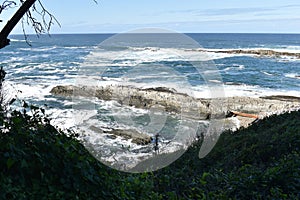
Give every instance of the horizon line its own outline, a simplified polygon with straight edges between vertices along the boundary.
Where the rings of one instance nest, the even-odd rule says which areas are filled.
[[[102,32],[82,33],[74,32],[76,33],[67,32],[65,33],[45,33],[38,35],[34,33],[27,34],[21,33],[10,34],[10,36],[17,36],[21,35],[34,36],[44,36],[49,35],[47,36],[56,35],[87,35],[106,34],[113,34],[111,35],[120,34],[276,34],[281,35],[279,34],[286,35],[299,35],[300,33],[290,32],[281,32],[283,33],[277,32],[159,32],[155,33],[155,32],[144,33],[140,33],[136,32],[137,33],[125,32],[114,32],[116,33],[110,32]]]

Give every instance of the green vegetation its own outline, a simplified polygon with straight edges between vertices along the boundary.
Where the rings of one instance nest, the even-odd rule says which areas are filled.
[[[294,112],[272,117],[265,119],[247,129],[233,133],[229,132],[223,133],[213,151],[202,160],[198,159],[198,153],[201,141],[194,145],[179,159],[171,165],[161,170],[152,173],[136,174],[122,173],[107,167],[92,157],[76,138],[76,134],[70,132],[66,134],[54,128],[44,114],[44,109],[24,104],[24,109],[20,111],[13,111],[10,117],[4,119],[5,126],[9,128],[0,132],[0,199],[254,199],[300,199],[300,193],[300,112]],[[26,112],[32,112],[31,117]]]

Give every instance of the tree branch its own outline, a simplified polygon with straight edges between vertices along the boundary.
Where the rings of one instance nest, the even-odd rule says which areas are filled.
[[[11,19],[7,23],[0,33],[0,49],[5,47],[5,46],[9,45],[10,41],[7,37],[8,37],[9,33],[10,34],[13,29],[21,19],[26,13],[29,9],[36,1],[37,0],[26,0],[17,11]]]
[[[5,47],[5,46],[9,45],[10,41],[7,37],[22,18],[22,28],[26,42],[30,45],[28,41],[27,42],[27,37],[25,29],[25,25],[31,25],[35,31],[38,36],[43,33],[49,33],[51,26],[55,23],[60,26],[60,24],[56,18],[46,9],[44,7],[40,0],[19,0],[21,4],[20,8],[17,11],[14,15],[7,23],[0,33],[0,49]],[[3,10],[17,6],[16,0],[5,0],[0,7],[0,15]],[[98,4],[98,0],[92,0],[97,4]],[[35,14],[38,15],[37,19]],[[1,18],[0,22],[2,22]]]
[[[16,5],[15,1],[13,1],[5,0],[2,4],[1,6],[0,4],[0,15],[4,9],[5,10],[9,8],[11,8],[15,6],[16,6]]]
[[[56,18],[46,9],[44,7],[40,0],[37,0],[37,3],[32,6],[32,10],[28,10],[28,12],[26,12],[26,20],[22,20],[22,23],[23,31],[26,39],[26,36],[24,26],[25,23],[32,26],[38,36],[43,33],[49,33],[51,26],[55,23],[59,25],[60,27],[60,24]],[[33,15],[33,13],[34,13],[38,14],[41,18],[40,20],[36,19]]]

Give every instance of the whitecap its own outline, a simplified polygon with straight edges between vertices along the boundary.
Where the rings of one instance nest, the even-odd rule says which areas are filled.
[[[285,74],[285,77],[297,79],[300,79],[300,75],[295,73],[287,73],[289,74]]]
[[[195,86],[192,88],[193,90],[194,97],[199,98],[207,98],[226,97],[242,96],[253,97],[269,96],[276,95],[282,95],[295,96],[300,97],[300,91],[290,90],[285,90],[266,88],[255,85],[250,85],[239,83],[226,82],[223,86],[224,93],[218,93],[214,91],[212,91],[210,87],[203,85],[205,86]]]
[[[60,47],[55,45],[53,46],[44,47],[32,48],[19,48],[18,50],[22,51],[26,51],[39,52],[50,51],[58,48]]]
[[[10,39],[11,42],[26,42],[26,40],[14,39]],[[29,42],[31,42],[30,40]]]
[[[268,76],[273,76],[275,74],[268,73],[270,72],[262,71],[261,70],[262,73]]]

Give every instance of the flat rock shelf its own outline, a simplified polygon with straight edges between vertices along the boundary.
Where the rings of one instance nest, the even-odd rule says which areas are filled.
[[[173,89],[163,87],[151,88],[139,88],[132,86],[117,85],[99,86],[95,87],[89,86],[82,86],[66,85],[62,86],[56,86],[49,92],[53,95],[68,97],[72,96],[93,97],[107,101],[114,100],[125,106],[132,106],[137,108],[148,109],[154,106],[162,106],[167,113],[179,115],[189,119],[198,120],[209,120],[211,117],[225,120],[226,111],[234,111],[252,114],[256,115],[260,118],[293,110],[298,110],[300,107],[300,97],[284,96],[269,96],[256,98],[252,97],[238,97],[216,98],[212,99],[206,98],[196,98],[183,93],[179,93]],[[147,144],[151,142],[151,138],[146,133],[140,133],[135,130],[118,130],[109,131],[97,130],[103,133],[120,136],[126,139],[132,139],[132,142],[139,144]],[[238,116],[235,118],[239,120],[239,127],[246,127],[254,121],[255,119]]]

